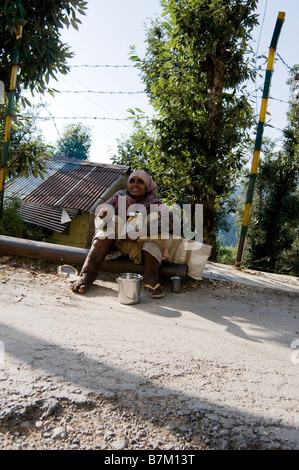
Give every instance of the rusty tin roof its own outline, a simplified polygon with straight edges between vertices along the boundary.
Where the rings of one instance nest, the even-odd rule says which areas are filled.
[[[101,164],[88,162],[76,162],[62,161],[48,158],[46,166],[47,172],[41,177],[36,178],[32,176],[12,179],[5,184],[5,198],[19,198],[22,203],[21,213],[26,221],[60,232],[64,231],[68,224],[61,224],[62,211],[66,210],[71,219],[80,211],[91,212],[101,201],[105,200],[105,196],[122,177],[128,173],[129,167],[118,165]]]

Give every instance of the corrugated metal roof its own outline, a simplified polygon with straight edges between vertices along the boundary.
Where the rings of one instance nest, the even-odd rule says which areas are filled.
[[[64,231],[68,224],[60,224],[62,209],[66,210],[71,219],[80,211],[84,211],[89,212],[103,199],[110,188],[117,183],[120,178],[128,172],[128,166],[102,164],[86,162],[68,162],[48,158],[46,166],[47,171],[44,175],[44,180],[40,177],[36,178],[32,176],[16,178],[7,182],[5,186],[5,197],[12,198],[19,198],[22,202],[21,213],[25,221],[49,228],[58,232]]]
[[[25,222],[28,222],[38,226],[45,227],[56,232],[61,233],[68,227],[68,223],[62,223],[62,209],[49,206],[41,206],[30,203],[22,203],[19,212]],[[68,209],[67,213],[71,220],[78,214],[79,210],[72,210]]]
[[[17,199],[22,199],[32,191],[43,183],[44,179],[49,177],[57,171],[57,167],[52,164],[52,160],[47,163],[47,173],[44,174],[44,178],[40,177],[33,177],[32,175],[27,178],[24,175],[23,177],[10,179],[5,186],[5,196],[19,198]]]
[[[89,211],[104,196],[108,189],[118,181],[123,175],[127,173],[128,167],[115,165],[105,165],[90,163],[71,163],[49,159],[47,163],[47,174],[44,175],[44,180],[30,176],[27,178],[23,177],[14,179],[8,182],[5,189],[5,195],[8,197],[16,197],[27,202],[31,202],[35,204],[61,207]]]
[[[81,166],[75,169],[58,171],[30,193],[26,196],[26,200],[38,204],[45,204],[53,206],[62,206],[66,208],[75,208],[80,210],[89,211],[100,198],[104,196],[105,192],[124,174],[119,170],[115,170],[93,167]]]

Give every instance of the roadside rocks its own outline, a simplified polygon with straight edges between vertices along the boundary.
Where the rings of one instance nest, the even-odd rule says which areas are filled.
[[[214,450],[277,449],[293,449],[294,443],[282,437],[283,426],[278,423],[268,423],[252,420],[248,421],[237,413],[229,414],[221,410],[193,407],[176,397],[170,397],[157,400],[131,395],[124,395],[118,398],[108,399],[96,395],[81,403],[74,403],[67,400],[49,400],[44,403],[40,402],[23,409],[23,413],[12,414],[0,422],[0,450],[115,450],[119,451],[140,450]]]
[[[0,450],[108,450],[129,452],[133,450],[174,451],[228,449],[299,449],[297,366],[292,363],[290,343],[298,338],[298,298],[292,293],[262,291],[225,282],[205,281],[183,285],[181,297],[167,295],[164,304],[146,302],[135,310],[119,308],[116,290],[112,289],[106,305],[101,285],[97,294],[83,298],[73,295],[54,270],[31,267],[31,263],[23,266],[6,265],[1,278],[1,340],[5,339],[5,361],[0,359]]]

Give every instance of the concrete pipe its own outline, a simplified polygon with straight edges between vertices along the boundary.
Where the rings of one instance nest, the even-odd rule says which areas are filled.
[[[19,256],[37,259],[45,259],[58,265],[67,264],[72,264],[78,267],[82,267],[89,250],[80,248],[35,241],[19,238],[4,236],[0,235],[0,254],[15,256]],[[104,261],[101,266],[101,271],[106,272],[120,273],[127,272],[132,272],[142,274],[143,270],[143,266],[134,264],[128,257],[122,257],[114,260]],[[162,262],[160,269],[160,274],[161,278],[169,278],[173,276],[179,276],[184,279],[187,275],[187,265],[166,262]]]

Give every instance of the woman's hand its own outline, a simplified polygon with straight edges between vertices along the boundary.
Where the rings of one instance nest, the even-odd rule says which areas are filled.
[[[136,227],[135,230],[130,231],[126,232],[126,240],[129,241],[136,241],[139,237],[139,231]]]
[[[104,208],[102,207],[97,215],[101,219],[106,218],[106,220],[112,219],[111,218],[114,214],[113,210],[110,209],[112,208],[106,207]]]

